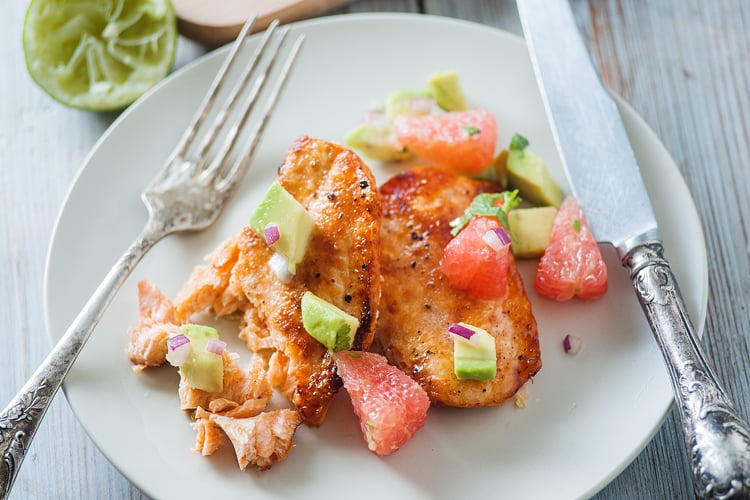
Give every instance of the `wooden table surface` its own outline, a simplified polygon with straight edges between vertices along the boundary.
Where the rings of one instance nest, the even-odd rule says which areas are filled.
[[[630,104],[658,134],[684,175],[703,222],[709,261],[709,301],[704,344],[718,375],[744,415],[750,415],[750,276],[749,265],[750,207],[750,2],[743,0],[572,0],[575,16],[607,84]],[[117,115],[88,113],[68,109],[51,100],[32,83],[25,70],[20,34],[27,2],[7,2],[0,23],[0,50],[3,66],[0,82],[0,302],[1,345],[0,358],[0,407],[13,395],[48,352],[50,345],[43,318],[43,278],[46,253],[56,215],[85,155]],[[33,442],[10,497],[14,499],[104,499],[143,498],[142,494],[107,461],[84,432],[60,392]],[[689,498],[693,496],[679,421],[674,409],[649,445],[622,474],[600,492],[596,498]],[[361,0],[340,12],[389,11],[425,12],[475,21],[516,33],[522,32],[513,0],[431,0],[411,1]],[[202,54],[203,48],[181,39],[177,59],[178,67]]]

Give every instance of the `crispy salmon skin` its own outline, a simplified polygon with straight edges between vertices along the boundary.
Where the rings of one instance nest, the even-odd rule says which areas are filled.
[[[496,300],[481,300],[451,287],[438,267],[445,247],[451,238],[449,221],[461,215],[477,194],[499,190],[494,183],[457,176],[447,171],[433,167],[417,167],[392,178],[380,188],[383,215],[381,231],[381,261],[384,293],[381,300],[375,347],[383,352],[391,362],[413,377],[425,389],[434,404],[459,407],[489,406],[499,404],[514,396],[520,387],[541,369],[541,360],[536,321],[514,260],[510,265],[508,286],[504,295]],[[453,342],[447,331],[450,325],[461,321],[485,329],[495,338],[497,357],[497,376],[490,381],[460,380],[454,375],[453,356]]]

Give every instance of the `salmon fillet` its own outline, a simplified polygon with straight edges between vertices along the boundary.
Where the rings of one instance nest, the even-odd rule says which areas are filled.
[[[447,171],[431,167],[419,167],[392,178],[380,188],[383,215],[381,235],[381,260],[384,292],[381,299],[375,347],[383,352],[390,361],[415,379],[426,391],[434,403],[447,406],[466,407],[495,405],[507,400],[542,367],[536,322],[514,260],[510,265],[508,285],[504,296],[494,300],[480,300],[450,286],[438,267],[445,247],[451,238],[449,222],[462,214],[475,196],[483,192],[498,191],[496,184],[457,176]],[[458,380],[454,373],[453,358],[453,341],[447,331],[450,325],[461,321],[485,329],[495,338],[497,357],[497,376],[490,381]]]
[[[333,397],[342,384],[330,355],[325,347],[309,335],[303,327],[300,304],[303,293],[308,290],[359,319],[360,325],[354,337],[353,349],[368,349],[373,339],[381,288],[380,281],[379,235],[380,231],[380,204],[375,181],[368,167],[352,152],[337,144],[303,136],[292,144],[279,171],[278,182],[312,215],[315,225],[304,259],[297,267],[297,274],[287,283],[280,281],[269,269],[268,263],[273,253],[262,236],[256,234],[248,225],[239,236],[237,262],[232,272],[241,286],[248,303],[243,317],[241,335],[250,349],[271,356],[274,385],[293,402],[307,424],[316,426],[321,424]]]

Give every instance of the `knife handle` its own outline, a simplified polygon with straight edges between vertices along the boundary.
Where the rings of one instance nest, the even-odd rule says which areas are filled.
[[[671,380],[684,432],[689,458],[693,473],[695,493],[701,498],[750,498],[750,426],[741,416],[717,380],[707,361],[689,318],[675,278],[668,261],[664,258],[662,242],[656,240],[638,244],[623,257],[623,265],[629,269],[632,282],[641,305],[664,357]]]

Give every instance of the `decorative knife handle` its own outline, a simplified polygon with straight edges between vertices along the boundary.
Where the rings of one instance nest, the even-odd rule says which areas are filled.
[[[665,359],[671,380],[684,432],[689,458],[693,472],[695,493],[701,498],[750,498],[750,426],[739,414],[734,405],[716,379],[706,359],[687,313],[675,278],[668,262],[663,256],[662,241],[648,241],[630,250],[623,259],[623,265],[628,269],[639,300]]]

